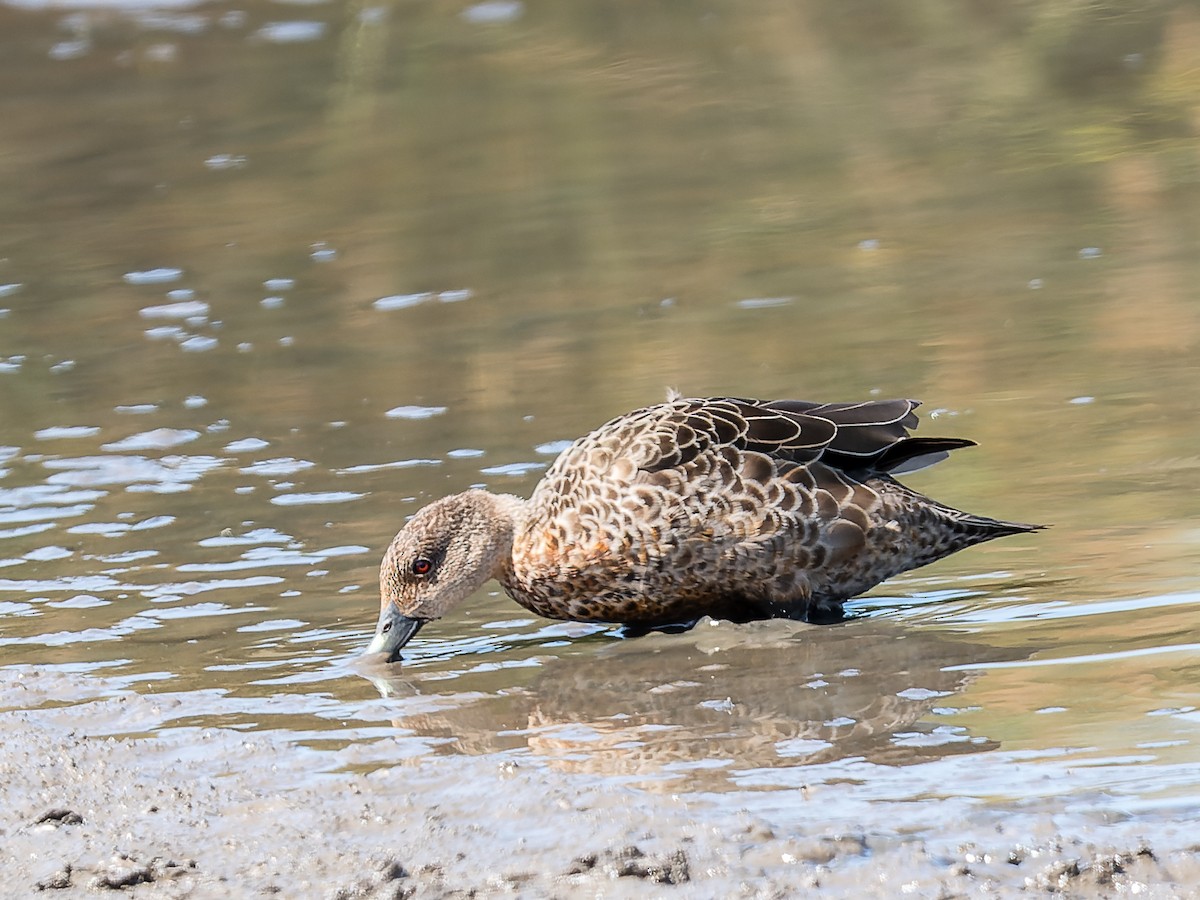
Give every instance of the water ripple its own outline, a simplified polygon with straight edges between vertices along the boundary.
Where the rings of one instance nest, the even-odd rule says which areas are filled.
[[[289,457],[282,457],[259,461],[238,469],[240,473],[268,476],[277,476],[288,475],[314,467],[316,463],[306,460]]]
[[[206,473],[222,465],[223,461],[220,457],[175,455],[154,459],[138,455],[99,456],[47,459],[41,464],[55,472],[46,481],[51,484],[77,486],[112,485],[127,485],[131,489],[156,492],[168,492],[186,490]]]
[[[189,429],[156,428],[150,431],[135,434],[114,442],[103,444],[102,449],[112,451],[135,451],[161,449],[167,449],[193,441],[200,437],[200,432]]]
[[[287,506],[333,504],[348,502],[362,498],[367,495],[362,493],[345,491],[328,491],[326,492],[308,492],[279,495],[271,498],[270,502],[275,505]]]

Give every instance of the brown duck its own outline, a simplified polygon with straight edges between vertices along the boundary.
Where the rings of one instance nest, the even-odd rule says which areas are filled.
[[[573,443],[556,459],[529,499],[475,489],[444,498],[420,510],[394,538],[381,564],[381,614],[368,652],[384,652],[390,662],[426,622],[441,617],[494,577],[519,604],[544,617],[618,623],[644,628],[687,623],[706,615],[740,621],[777,617],[824,621],[840,618],[842,603],[892,576],[993,538],[1032,531],[1041,527],[972,515],[936,502],[900,484],[892,476],[929,465],[974,442],[967,439],[910,437],[918,401],[900,399],[854,403],[679,398],[621,415]]]

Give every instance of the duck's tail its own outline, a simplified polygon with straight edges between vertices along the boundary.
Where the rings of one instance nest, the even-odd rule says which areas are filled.
[[[933,500],[895,481],[894,476],[918,470],[934,464],[945,458],[953,450],[976,445],[973,440],[954,438],[941,438],[909,437],[892,444],[873,462],[873,475],[885,488],[884,494],[891,494],[901,507],[921,517],[932,516],[937,530],[948,530],[955,540],[954,545],[942,555],[995,538],[1043,530],[1044,525],[1012,522],[968,513]]]
[[[953,527],[968,541],[961,546],[969,546],[997,538],[1042,530],[1048,525],[1012,522],[968,513],[935,502],[936,506],[948,514]]]
[[[928,564],[965,548],[998,538],[1043,530],[1046,525],[1013,522],[966,512],[939,502],[915,491],[887,476],[878,476],[875,485],[893,508],[897,522],[906,534],[905,543],[910,554],[910,568]]]

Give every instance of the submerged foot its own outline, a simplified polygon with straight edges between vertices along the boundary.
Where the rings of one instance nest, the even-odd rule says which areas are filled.
[[[621,626],[616,635],[623,639],[629,639],[643,637],[653,632],[658,632],[666,634],[680,634],[689,631],[695,627],[700,619],[695,619],[685,622],[654,626],[629,624]]]

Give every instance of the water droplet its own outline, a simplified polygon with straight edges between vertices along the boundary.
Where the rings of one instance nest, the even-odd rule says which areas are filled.
[[[233,453],[254,451],[263,449],[269,446],[269,442],[259,438],[250,437],[228,443],[224,448],[225,451]]]
[[[203,301],[193,300],[187,300],[167,304],[147,306],[138,311],[143,318],[164,318],[185,319],[200,318],[200,323],[206,321],[210,308],[209,304]]]
[[[479,472],[489,475],[522,476],[532,472],[541,470],[546,467],[546,463],[536,462],[517,462],[483,468]]]
[[[206,168],[215,171],[222,171],[243,168],[247,163],[247,158],[243,155],[239,155],[224,153],[216,154],[204,160],[204,164]]]
[[[182,277],[183,273],[182,269],[166,267],[140,271],[132,271],[125,274],[123,278],[128,284],[140,285],[164,283],[175,281]]]
[[[572,441],[568,440],[558,440],[539,444],[534,448],[537,453],[547,455],[557,455],[571,446]]]
[[[325,242],[315,242],[310,247],[310,258],[317,262],[329,262],[335,260],[339,253]]]
[[[259,40],[279,44],[304,42],[317,40],[324,36],[326,29],[325,22],[306,20],[294,20],[268,23],[260,27],[254,35]]]
[[[80,58],[88,53],[91,48],[90,42],[86,40],[73,40],[71,41],[60,41],[52,46],[48,54],[51,59],[60,61]]]
[[[428,292],[387,296],[377,299],[373,304],[374,308],[381,311],[388,311],[409,308],[420,304],[432,299],[433,295]]]
[[[485,0],[467,7],[460,15],[463,20],[472,24],[483,25],[493,25],[510,23],[520,18],[524,11],[524,4],[519,0]]]
[[[359,499],[367,495],[363,493],[342,491],[334,491],[330,492],[317,492],[286,494],[276,496],[270,499],[272,504],[285,506],[342,503]]]
[[[39,440],[50,440],[80,438],[91,437],[99,433],[101,429],[95,426],[64,426],[60,427],[51,427],[40,429],[34,433],[34,437]]]
[[[758,309],[780,307],[792,303],[794,298],[790,297],[761,297],[759,298],[748,298],[737,301],[735,305],[740,308],[745,309]]]
[[[219,342],[216,338],[208,336],[201,336],[197,335],[188,338],[180,343],[180,347],[184,350],[190,352],[202,352],[209,351],[217,347]]]
[[[385,417],[400,419],[424,419],[443,414],[447,411],[446,407],[431,407],[412,405],[406,405],[393,408],[385,413]]]
[[[158,428],[153,430],[132,435],[123,439],[102,445],[102,449],[110,451],[130,451],[156,449],[166,449],[190,442],[200,437],[200,432],[189,429]]]

